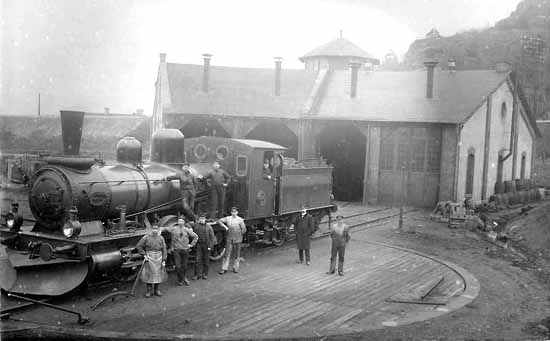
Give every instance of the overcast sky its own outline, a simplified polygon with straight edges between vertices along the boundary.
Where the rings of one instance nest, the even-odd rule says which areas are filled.
[[[4,114],[32,114],[36,112],[36,93],[41,92],[43,111],[54,113],[63,108],[72,108],[95,112],[102,112],[104,107],[110,107],[112,112],[130,113],[141,107],[149,114],[152,108],[159,52],[166,52],[168,62],[202,64],[201,53],[213,53],[212,64],[249,67],[273,67],[273,56],[283,56],[283,68],[302,68],[297,58],[312,49],[339,36],[339,32],[368,52],[380,58],[391,48],[401,56],[412,42],[434,27],[444,35],[451,35],[462,30],[486,27],[507,16],[514,10],[519,0],[245,0],[202,0],[198,1],[148,0],[85,1],[81,0],[3,0],[2,76],[3,102],[0,106]]]

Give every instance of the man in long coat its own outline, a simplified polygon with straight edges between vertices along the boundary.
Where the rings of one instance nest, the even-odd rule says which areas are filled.
[[[165,263],[167,256],[166,245],[164,239],[160,233],[160,229],[158,225],[153,225],[151,234],[143,236],[136,246],[140,253],[144,254],[145,258],[141,275],[141,280],[147,284],[146,298],[152,295],[151,291],[154,289],[154,295],[158,296],[162,296],[158,285],[165,280]]]
[[[303,263],[304,257],[304,253],[305,251],[306,265],[310,265],[310,244],[311,246],[310,238],[313,233],[314,229],[313,217],[307,214],[307,210],[303,207],[300,212],[300,216],[296,217],[293,223],[296,236],[297,246],[299,253],[299,263]]]

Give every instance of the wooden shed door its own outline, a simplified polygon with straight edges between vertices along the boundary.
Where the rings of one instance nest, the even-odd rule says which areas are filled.
[[[441,147],[441,129],[437,127],[387,127],[382,129],[380,148],[378,197],[380,202],[388,204],[398,204],[402,201],[407,205],[422,207],[432,207],[437,201],[438,197]]]

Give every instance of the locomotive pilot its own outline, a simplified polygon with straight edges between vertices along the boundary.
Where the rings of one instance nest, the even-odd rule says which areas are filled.
[[[198,242],[196,252],[195,273],[192,279],[195,280],[201,278],[205,280],[207,279],[209,267],[209,260],[210,252],[217,242],[212,226],[206,222],[206,215],[200,212],[198,222],[193,223],[192,226],[194,231],[198,236]]]
[[[197,179],[191,172],[189,168],[189,164],[187,162],[183,164],[181,172],[171,176],[166,177],[165,180],[179,180],[181,197],[184,214],[190,219],[195,222],[196,216],[194,212],[194,205],[196,193]]]
[[[186,276],[186,272],[190,249],[194,247],[198,240],[197,234],[191,229],[190,225],[186,224],[184,218],[179,218],[176,226],[164,227],[161,229],[167,230],[171,236],[171,244],[170,249],[171,249],[176,269],[177,277],[177,285],[181,286],[184,285],[188,286],[189,282]],[[188,241],[192,238],[191,242]]]
[[[310,238],[313,233],[314,229],[313,219],[307,212],[306,208],[302,206],[299,216],[293,220],[294,230],[295,230],[297,246],[299,255],[298,263],[303,263],[304,257],[304,253],[305,251],[306,265],[310,265],[310,247],[311,243]]]
[[[167,276],[165,268],[165,262],[167,257],[166,246],[164,239],[161,235],[159,225],[153,225],[151,234],[143,236],[136,246],[136,247],[140,253],[144,254],[144,262],[141,277],[142,281],[145,282],[147,286],[146,297],[151,297],[153,291],[154,295],[159,296],[163,296],[159,289],[159,284],[164,281]]]
[[[199,177],[199,179],[210,179],[211,181],[210,193],[211,207],[211,219],[219,218],[223,216],[224,212],[225,199],[226,189],[231,178],[227,171],[221,168],[219,161],[215,161],[213,164],[213,168],[208,174],[203,177]]]

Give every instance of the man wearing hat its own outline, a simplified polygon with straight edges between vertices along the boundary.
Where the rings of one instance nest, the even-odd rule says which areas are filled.
[[[182,202],[183,210],[186,216],[193,221],[196,221],[196,216],[193,210],[194,209],[194,205],[196,193],[197,179],[191,172],[189,167],[189,163],[185,162],[182,166],[182,170],[174,175],[166,177],[166,180],[179,180],[180,186],[180,191]]]
[[[196,252],[195,273],[192,279],[195,280],[201,278],[206,280],[208,275],[209,265],[209,258],[211,250],[217,242],[211,224],[206,223],[206,214],[200,212],[198,221],[192,224],[194,232],[198,235],[198,242]]]
[[[178,219],[178,224],[170,227],[164,227],[162,228],[170,232],[171,236],[171,244],[170,249],[172,252],[176,269],[177,277],[177,285],[189,285],[189,281],[186,277],[186,273],[189,254],[191,248],[194,247],[198,240],[197,234],[186,224],[184,219],[182,217]],[[190,238],[193,241],[189,242]]]
[[[226,244],[226,251],[223,257],[222,268],[220,274],[225,274],[228,270],[231,257],[234,249],[235,256],[234,257],[233,272],[237,273],[239,271],[240,251],[242,240],[246,231],[246,227],[243,219],[238,216],[238,211],[236,207],[231,207],[231,215],[218,220],[219,224],[226,229],[227,233]]]
[[[304,253],[305,251],[306,265],[310,265],[310,246],[311,244],[310,237],[313,233],[314,226],[313,223],[313,219],[307,212],[306,208],[303,205],[300,211],[300,215],[294,219],[293,223],[296,236],[297,247],[299,251],[299,263],[303,263],[304,259]]]
[[[164,239],[160,233],[160,227],[157,225],[153,225],[151,233],[143,236],[136,246],[136,247],[140,253],[144,254],[144,262],[141,274],[142,281],[146,283],[147,287],[146,297],[151,297],[152,289],[155,296],[163,296],[159,289],[159,284],[164,281],[166,276],[165,263],[167,257],[166,246]]]

